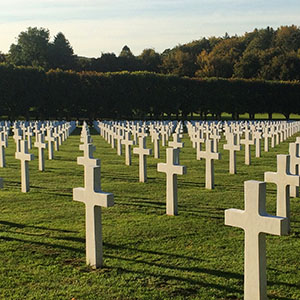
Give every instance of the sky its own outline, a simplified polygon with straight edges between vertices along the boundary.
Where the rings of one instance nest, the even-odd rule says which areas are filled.
[[[17,38],[20,32],[25,31],[29,27],[48,28],[52,39],[59,31],[64,34],[72,46],[75,54],[88,57],[100,57],[101,53],[112,52],[118,55],[124,45],[128,45],[134,54],[138,55],[146,48],[152,48],[161,53],[168,48],[172,48],[177,45],[212,36],[224,36],[225,32],[231,35],[242,35],[246,32],[250,32],[257,28],[265,28],[269,26],[275,29],[283,25],[300,25],[300,0],[178,0],[0,0],[0,52],[8,53],[10,45],[17,42]]]

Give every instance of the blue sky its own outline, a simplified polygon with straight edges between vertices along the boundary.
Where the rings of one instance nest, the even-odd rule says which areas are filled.
[[[140,54],[144,48],[153,48],[160,53],[165,49],[204,37],[215,36],[222,36],[227,32],[231,35],[236,34],[240,35],[253,30],[255,28],[264,28],[268,26],[276,28],[282,25],[300,25],[300,0],[267,0],[263,1],[253,0],[119,0],[1,0],[0,9],[0,51],[7,53],[11,44],[16,42],[17,35],[29,26],[48,28],[52,37],[59,32],[63,32],[73,47],[75,54],[92,57],[99,57],[102,52],[114,52],[118,55],[124,45],[128,45],[135,55]]]

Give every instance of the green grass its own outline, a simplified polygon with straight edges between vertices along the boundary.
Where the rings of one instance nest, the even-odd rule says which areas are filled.
[[[72,188],[83,186],[83,167],[76,164],[76,157],[83,155],[79,148],[79,134],[74,134],[55,153],[55,160],[46,162],[46,172],[39,172],[37,159],[30,163],[30,193],[20,193],[20,162],[14,158],[15,146],[11,136],[6,151],[7,167],[0,169],[0,177],[5,179],[5,187],[0,192],[0,299],[93,299],[243,299],[243,252],[244,234],[242,230],[224,225],[224,210],[228,208],[244,209],[243,182],[250,179],[263,180],[264,171],[276,171],[276,154],[287,153],[289,142],[294,141],[294,137],[274,148],[268,153],[262,152],[262,158],[254,158],[254,149],[252,149],[252,166],[244,166],[244,151],[238,152],[237,175],[228,174],[228,153],[219,146],[223,160],[215,162],[215,190],[209,191],[204,189],[204,160],[197,162],[195,152],[185,134],[185,147],[181,153],[181,164],[187,165],[187,174],[178,178],[179,215],[175,217],[165,216],[165,174],[156,172],[156,163],[165,161],[165,148],[161,149],[161,159],[148,158],[148,183],[138,183],[138,156],[133,155],[133,166],[126,166],[124,157],[117,156],[116,151],[98,135],[92,136],[97,149],[94,156],[101,159],[102,191],[114,193],[116,206],[102,209],[102,214],[105,268],[94,270],[85,265],[85,208],[83,203],[72,201]],[[292,198],[291,203],[291,221],[292,233],[287,237],[267,236],[267,255],[268,293],[269,299],[292,300],[300,298],[300,198]],[[267,209],[269,213],[275,214],[276,186],[267,184]],[[38,154],[34,148],[31,153]]]

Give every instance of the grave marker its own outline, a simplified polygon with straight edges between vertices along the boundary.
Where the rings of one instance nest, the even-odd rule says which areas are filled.
[[[222,158],[221,157],[220,153],[214,153],[213,150],[213,141],[211,140],[206,140],[206,147],[205,151],[202,151],[199,153],[200,157],[205,159],[206,161],[206,168],[205,185],[206,189],[214,189],[214,160],[218,160]]]
[[[16,152],[15,154],[15,158],[20,160],[21,162],[21,191],[25,193],[29,191],[30,190],[29,183],[29,161],[33,160],[34,159],[34,155],[28,153],[28,145],[26,140],[21,140],[20,143],[20,152]]]
[[[86,263],[95,269],[103,266],[103,253],[102,234],[101,211],[101,207],[110,207],[114,205],[113,193],[104,193],[101,189],[101,184],[100,179],[101,175],[100,166],[100,159],[93,159],[93,152],[95,151],[95,147],[91,144],[82,144],[79,149],[84,151],[84,157],[77,157],[77,163],[84,166],[84,188],[73,188],[73,200],[85,203],[86,211]]]
[[[166,151],[166,163],[157,163],[157,171],[166,173],[166,215],[178,215],[178,207],[177,186],[177,175],[181,175],[186,174],[186,167],[178,165],[179,160],[177,156],[179,156],[179,149],[167,148]]]
[[[36,141],[34,144],[34,146],[38,148],[39,165],[39,169],[40,171],[44,171],[44,164],[45,166],[44,159],[44,149],[48,148],[47,147],[47,145],[44,140],[44,134],[40,133],[38,133]]]
[[[240,151],[241,149],[241,145],[237,145],[237,136],[233,133],[229,133],[228,136],[227,144],[224,144],[223,147],[225,150],[229,150],[229,173],[232,174],[236,174],[236,151]]]
[[[267,289],[266,266],[266,234],[283,235],[288,233],[288,223],[286,218],[279,217],[268,215],[266,212],[266,185],[264,182],[254,181],[246,181],[244,185],[245,201],[245,210],[231,209],[225,210],[225,225],[242,228],[245,232],[244,255],[244,300],[267,300]]]
[[[278,216],[287,218],[290,227],[290,203],[289,186],[299,186],[300,182],[300,176],[296,175],[292,175],[290,172],[290,155],[277,155],[277,172],[264,172],[264,180],[267,182],[275,183],[277,187],[277,211],[276,215]]]
[[[140,136],[139,139],[139,147],[133,149],[133,153],[139,155],[139,181],[142,182],[146,182],[147,180],[147,168],[146,157],[147,155],[151,155],[152,151],[152,149],[147,149],[146,146],[146,137],[144,136]]]

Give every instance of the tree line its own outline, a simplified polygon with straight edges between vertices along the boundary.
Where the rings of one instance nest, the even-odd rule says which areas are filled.
[[[8,54],[0,53],[0,62],[21,66],[29,66],[42,68],[46,71],[57,68],[64,70],[105,72],[136,71],[144,71],[191,77],[204,78],[208,77],[235,78],[270,80],[300,80],[300,28],[294,25],[289,26],[282,26],[276,29],[269,27],[262,29],[256,29],[241,36],[230,36],[226,34],[222,37],[212,37],[199,39],[183,45],[179,45],[171,49],[167,49],[160,54],[153,49],[144,49],[140,55],[134,56],[129,47],[125,45],[119,54],[111,53],[101,53],[99,57],[93,58],[82,57],[75,55],[72,47],[62,32],[58,33],[51,42],[49,30],[42,28],[30,27],[25,31],[19,34],[16,44],[12,44]]]
[[[46,70],[30,67],[18,67],[6,64],[0,64],[0,116],[13,120],[22,117],[29,119],[74,119],[87,118],[91,120],[96,119],[163,119],[180,118],[185,119],[193,114],[197,114],[201,118],[205,119],[208,114],[212,114],[214,118],[220,119],[222,111],[232,114],[233,119],[238,119],[239,114],[248,113],[252,119],[255,113],[268,113],[271,119],[273,113],[283,113],[288,120],[291,113],[300,113],[300,82],[269,81],[248,79],[192,78],[146,72],[116,72],[112,73],[82,72],[55,70],[44,71]]]

